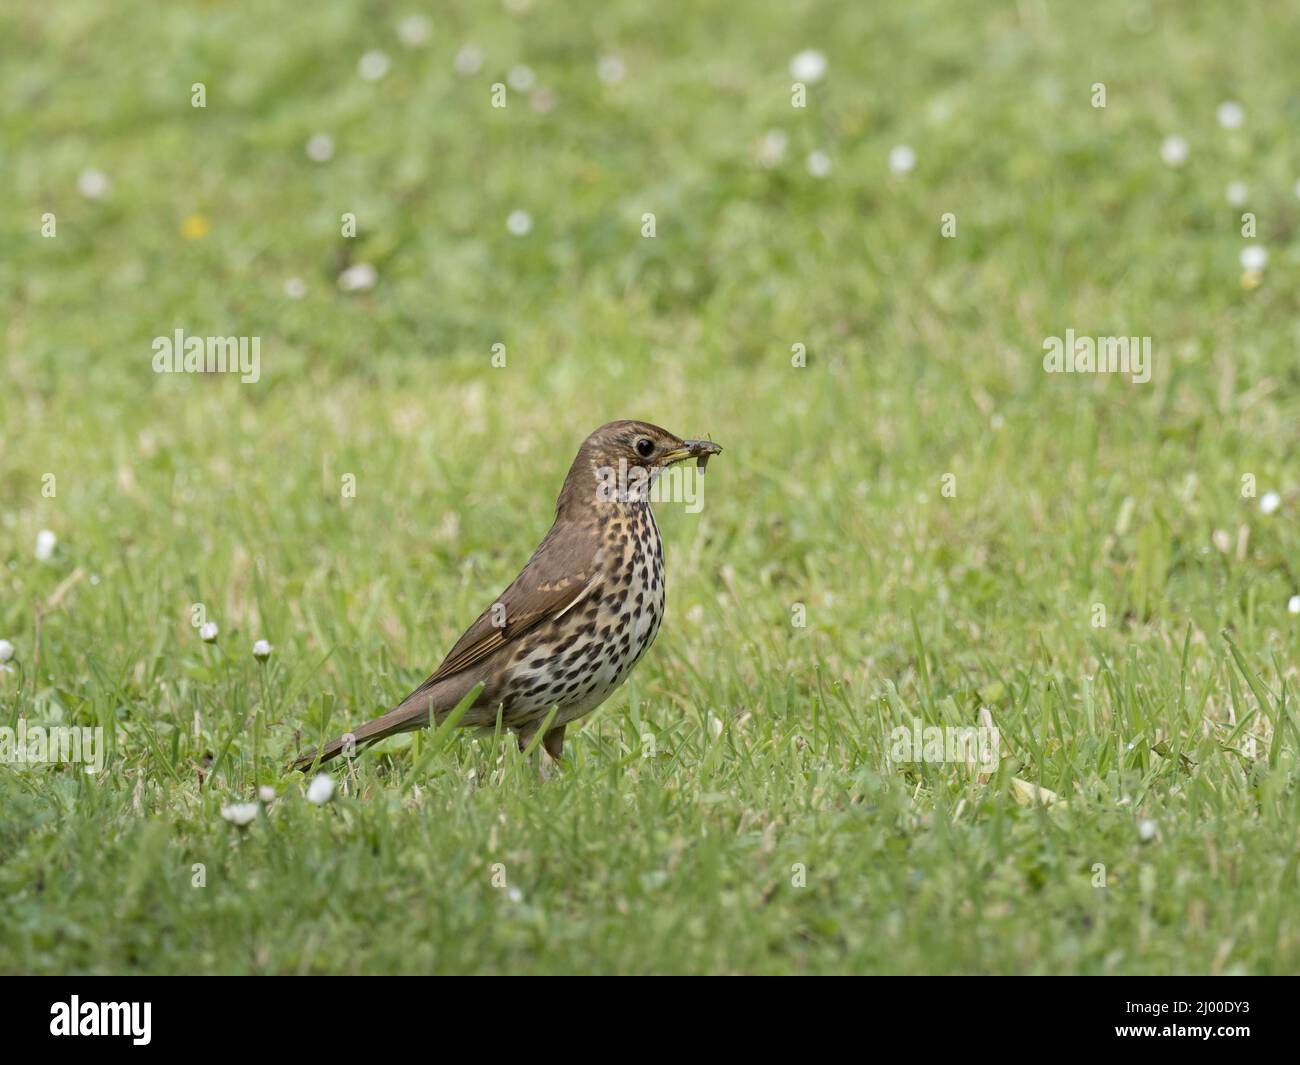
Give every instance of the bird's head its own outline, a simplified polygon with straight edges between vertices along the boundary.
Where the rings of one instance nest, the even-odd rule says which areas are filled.
[[[560,509],[585,497],[588,502],[640,502],[646,500],[649,487],[662,470],[670,465],[694,458],[702,469],[712,455],[719,453],[723,448],[709,440],[685,439],[650,423],[632,420],[621,420],[605,424],[590,434],[582,444],[571,467],[560,497]]]

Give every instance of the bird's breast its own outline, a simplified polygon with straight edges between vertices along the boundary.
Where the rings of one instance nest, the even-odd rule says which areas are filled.
[[[665,587],[662,542],[652,514],[647,506],[620,523],[609,522],[602,532],[597,564],[603,576],[597,590],[558,619],[543,641],[535,641],[532,653],[515,655],[503,700],[505,724],[517,725],[545,714],[553,704],[560,707],[554,724],[562,724],[588,713],[606,699],[626,678],[656,638],[665,608]]]

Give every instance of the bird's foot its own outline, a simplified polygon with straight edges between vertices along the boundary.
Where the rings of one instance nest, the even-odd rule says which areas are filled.
[[[543,751],[539,762],[540,770],[540,776],[543,781],[549,781],[553,775],[557,774],[560,770],[561,765],[560,761],[551,757],[547,752]]]

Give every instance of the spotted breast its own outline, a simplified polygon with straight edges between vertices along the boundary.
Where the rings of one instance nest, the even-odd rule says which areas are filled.
[[[664,613],[665,587],[662,540],[648,501],[623,506],[603,518],[597,567],[604,576],[597,588],[570,609],[544,639],[526,640],[508,665],[500,699],[503,725],[518,730],[538,725],[553,705],[559,707],[553,727],[561,726],[590,712],[618,688],[654,641]]]

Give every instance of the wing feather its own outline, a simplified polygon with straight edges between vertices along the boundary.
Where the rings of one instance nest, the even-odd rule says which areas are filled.
[[[588,529],[570,524],[556,524],[546,536],[516,579],[476,620],[456,643],[426,684],[432,684],[481,662],[505,646],[519,639],[545,621],[557,619],[595,592],[602,582],[603,574],[595,565],[599,539]]]

